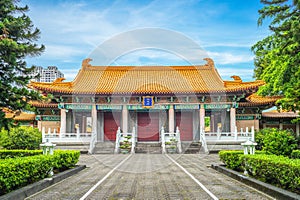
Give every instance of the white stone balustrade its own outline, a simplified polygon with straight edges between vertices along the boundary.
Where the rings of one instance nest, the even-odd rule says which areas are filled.
[[[75,142],[90,142],[91,140],[92,133],[80,133],[78,128],[76,133],[57,133],[55,128],[52,133],[50,128],[49,127],[47,134],[45,131],[45,127],[43,127],[42,130],[42,142],[46,142],[47,138],[48,140],[48,141],[53,143],[60,142],[70,143]]]
[[[251,132],[249,132],[249,128],[247,126],[245,133],[242,128],[240,132],[239,133],[236,126],[234,132],[221,132],[218,128],[218,131],[214,133],[215,132],[208,132],[204,133],[205,135],[206,141],[229,141],[227,142],[234,141],[246,142],[249,138],[253,140],[254,140],[254,127],[251,127]]]

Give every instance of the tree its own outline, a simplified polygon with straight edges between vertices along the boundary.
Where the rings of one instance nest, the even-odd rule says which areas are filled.
[[[269,27],[271,34],[254,45],[252,49],[255,55],[255,60],[254,62],[255,66],[254,75],[256,79],[260,79],[265,81],[266,85],[260,88],[259,93],[263,95],[268,95],[272,96],[279,95],[284,97],[276,102],[278,105],[287,110],[291,110],[295,111],[300,109],[300,0],[260,0],[265,6],[261,9],[259,11],[260,16],[258,20],[258,25],[260,26],[264,20],[269,19],[271,20]]]
[[[28,67],[24,59],[28,56],[39,56],[45,49],[44,45],[40,45],[33,43],[39,38],[40,30],[34,27],[30,18],[24,13],[29,10],[28,6],[21,7],[17,5],[18,0],[1,0],[0,3],[0,128],[8,128],[7,120],[3,119],[4,114],[1,108],[7,108],[13,111],[18,111],[23,109],[27,106],[29,101],[38,98],[38,93],[27,88],[26,87],[32,77],[31,73],[34,67]]]

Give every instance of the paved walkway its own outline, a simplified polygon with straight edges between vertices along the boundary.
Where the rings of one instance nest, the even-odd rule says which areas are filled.
[[[211,163],[220,163],[217,155],[191,154],[175,155],[145,154],[136,154],[134,155],[81,155],[79,164],[86,164],[87,168],[79,173],[52,186],[28,198],[29,199],[128,199],[224,199],[273,199],[264,194],[222,174],[210,168]]]

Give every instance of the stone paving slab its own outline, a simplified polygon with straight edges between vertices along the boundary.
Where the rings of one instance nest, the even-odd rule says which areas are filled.
[[[166,156],[161,154],[134,154],[127,160],[93,191],[86,199],[211,199],[209,195],[186,174]],[[170,156],[177,162],[184,167],[214,194],[220,199],[273,199],[268,196],[260,192],[222,174],[210,168],[212,163],[221,163],[218,158],[218,155],[192,154],[175,154]],[[81,155],[79,164],[86,164],[87,168],[79,173],[39,193],[32,196],[27,199],[79,199],[95,184],[104,177],[110,171],[129,155]]]

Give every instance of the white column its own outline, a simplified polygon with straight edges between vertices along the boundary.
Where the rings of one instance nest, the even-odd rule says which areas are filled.
[[[300,124],[298,122],[296,125],[296,135],[299,136],[300,128]]]
[[[283,128],[283,123],[281,121],[279,124],[279,129],[282,130]]]
[[[170,105],[169,112],[169,131],[170,133],[174,133],[174,109],[173,105]]]
[[[199,111],[200,119],[200,128],[202,128],[202,130],[205,130],[205,111],[204,106],[202,103]]]
[[[97,136],[97,112],[96,105],[93,105],[91,113],[92,119],[92,133],[96,134]]]
[[[127,133],[128,131],[128,110],[126,105],[123,105],[122,114],[122,131],[123,133]]]
[[[233,132],[235,131],[236,123],[236,109],[234,108],[230,108],[230,132],[234,133]]]
[[[66,109],[61,109],[61,114],[60,129],[60,133],[66,133]]]

